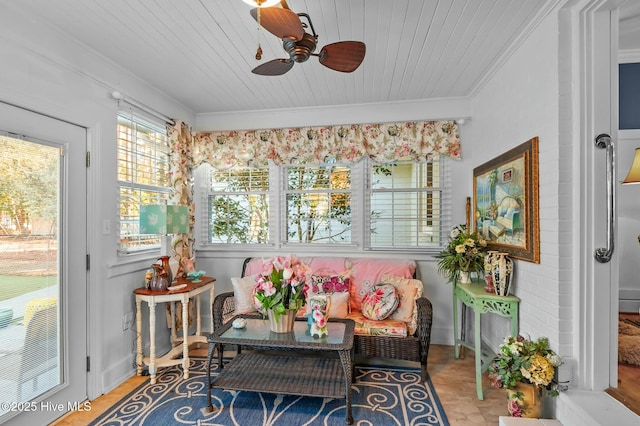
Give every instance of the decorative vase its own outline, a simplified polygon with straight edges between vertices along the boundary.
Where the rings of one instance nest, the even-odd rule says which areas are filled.
[[[155,264],[152,265],[153,271],[153,275],[150,284],[150,289],[154,291],[164,291],[168,289],[169,283],[169,278],[166,272],[161,265]]]
[[[465,284],[469,284],[471,283],[471,279],[470,272],[468,271],[461,270],[459,271],[458,272],[458,283]]]
[[[532,384],[517,382],[515,389],[507,389],[507,397],[508,403],[507,407],[509,412],[512,417],[534,418],[541,418],[543,409],[543,401],[541,389]]]
[[[297,310],[286,310],[284,315],[275,316],[273,309],[268,309],[268,316],[270,328],[271,331],[277,333],[287,333],[293,330],[294,324],[296,318]]]
[[[505,296],[509,295],[513,275],[514,261],[508,257],[506,253],[497,253],[494,258],[493,277],[493,284],[495,288],[495,293],[498,295]]]
[[[322,294],[316,294],[309,297],[308,303],[310,307],[310,311],[308,319],[310,335],[314,337],[320,337],[328,335],[327,323],[331,306],[331,299],[330,295]]]
[[[157,260],[161,261],[161,265],[167,276],[168,284],[170,286],[173,281],[173,275],[172,270],[170,264],[170,257],[168,256],[162,256]]]

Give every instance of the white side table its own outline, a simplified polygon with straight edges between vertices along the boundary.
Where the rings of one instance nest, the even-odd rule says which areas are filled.
[[[215,278],[203,276],[198,284],[189,280],[179,279],[175,285],[188,284],[185,288],[175,291],[154,291],[144,288],[134,290],[136,304],[137,344],[137,354],[136,358],[137,374],[141,375],[145,364],[149,366],[149,372],[152,384],[155,384],[157,368],[182,364],[185,379],[189,379],[189,345],[198,342],[207,343],[207,337],[202,335],[201,324],[200,294],[209,291],[211,303],[214,298]],[[168,353],[161,357],[156,357],[155,333],[156,325],[156,304],[165,302],[182,302],[182,326],[183,334],[182,345],[173,347]],[[144,357],[142,349],[142,310],[141,306],[143,301],[149,305],[149,325],[150,347],[149,357]],[[189,300],[195,297],[196,307],[196,330],[195,335],[188,335],[188,311]],[[210,303],[210,330],[213,331],[213,323],[212,306]],[[172,326],[172,337],[176,334]],[[182,359],[176,359],[182,352]]]

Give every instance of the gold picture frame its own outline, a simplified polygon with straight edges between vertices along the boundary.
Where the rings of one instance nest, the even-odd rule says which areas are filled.
[[[526,142],[475,168],[473,172],[474,179],[473,184],[474,203],[473,226],[478,233],[487,239],[489,250],[496,250],[507,253],[514,258],[540,264],[539,195],[538,137],[534,137]]]

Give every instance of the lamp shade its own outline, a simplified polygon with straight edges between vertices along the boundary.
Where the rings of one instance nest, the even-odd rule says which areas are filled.
[[[640,148],[636,148],[635,153],[634,160],[625,180],[621,183],[625,184],[636,183],[640,183]]]
[[[139,218],[140,222],[140,234],[157,234],[161,235],[185,233],[189,233],[189,212],[187,206],[169,205],[141,205]]]

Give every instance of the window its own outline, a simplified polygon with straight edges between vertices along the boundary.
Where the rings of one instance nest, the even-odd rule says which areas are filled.
[[[120,223],[120,253],[127,253],[160,247],[160,235],[141,235],[139,231],[139,206],[143,204],[164,204],[168,201],[170,192],[168,176],[169,166],[169,150],[167,134],[166,130],[162,124],[154,124],[132,114],[118,114],[117,127],[117,176],[120,194]]]
[[[328,163],[322,166],[294,166],[285,168],[286,182],[286,243],[309,243],[314,244],[323,243],[328,244],[351,243],[351,168]]]
[[[399,248],[440,247],[443,215],[443,193],[445,189],[442,183],[441,162],[437,159],[428,163],[418,163],[403,161],[382,165],[372,165],[369,169],[371,186],[370,203],[370,238],[369,245],[373,248]]]
[[[350,165],[340,165],[331,161],[321,165],[303,165],[256,167],[237,166],[227,170],[218,170],[207,166],[203,197],[207,207],[206,240],[209,244],[253,245],[257,244],[274,246],[295,245],[313,247],[357,246],[365,250],[404,250],[439,251],[445,236],[440,233],[449,228],[450,204],[450,181],[444,161],[437,158],[428,163],[401,161],[391,164],[376,164],[367,159]]]
[[[218,243],[263,244],[269,243],[269,169],[265,167],[235,167],[228,170],[211,170],[210,177],[210,191],[207,198],[208,215],[209,243]]]

